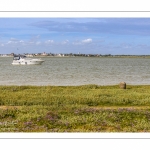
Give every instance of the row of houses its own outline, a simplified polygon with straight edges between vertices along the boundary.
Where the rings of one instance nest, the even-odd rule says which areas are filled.
[[[81,53],[75,54],[72,53],[66,54],[61,53],[57,54],[51,53],[47,53],[43,52],[45,53],[25,53],[23,54],[27,57],[43,56],[49,56],[62,57],[66,57],[64,56],[71,57],[75,57],[79,56],[86,57],[150,57],[150,55],[115,55],[107,54],[103,55],[99,54],[79,54]],[[12,57],[16,54],[12,53],[10,54],[0,54],[0,57]]]

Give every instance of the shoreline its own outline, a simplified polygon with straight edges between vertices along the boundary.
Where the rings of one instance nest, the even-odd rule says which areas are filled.
[[[39,55],[35,56],[25,56],[28,58],[36,58],[34,57],[41,58],[39,57],[44,58],[150,58],[150,56],[148,55],[136,55],[138,56],[135,55],[131,56],[133,55],[129,56],[117,55],[118,56],[114,55],[108,56],[101,55],[103,56],[48,56]],[[0,58],[13,58],[13,56],[0,56]]]
[[[103,85],[91,84],[77,85],[29,85],[31,84],[27,85],[22,85],[24,84],[20,85],[15,84],[9,85],[0,85],[0,87],[5,86],[10,86],[8,87],[13,86],[19,86],[17,87],[24,86],[28,86],[43,87],[87,87],[85,86],[89,87],[87,86],[91,87],[89,86],[102,87],[114,87],[119,86],[119,82],[118,84],[107,85]],[[135,87],[138,86],[136,87],[143,86],[150,86],[150,84],[128,84],[125,86],[133,87],[131,86]]]

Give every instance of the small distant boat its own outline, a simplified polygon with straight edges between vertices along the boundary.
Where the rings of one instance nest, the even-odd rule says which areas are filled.
[[[33,59],[31,58],[27,58],[26,56],[22,56],[18,55],[20,56],[14,56],[13,59],[12,65],[40,65],[45,61],[40,58]]]

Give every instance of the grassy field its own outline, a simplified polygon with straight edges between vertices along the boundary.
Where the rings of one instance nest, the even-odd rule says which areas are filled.
[[[128,85],[126,89],[120,89],[118,85],[114,86],[107,86],[87,85],[82,86],[0,86],[0,132],[150,132],[150,86],[132,86]]]

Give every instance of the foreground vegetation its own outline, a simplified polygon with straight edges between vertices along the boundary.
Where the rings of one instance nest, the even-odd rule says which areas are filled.
[[[0,86],[0,132],[150,132],[150,86],[127,86],[127,90],[119,89],[118,85],[114,86],[106,86],[88,85],[83,86],[18,86]]]

